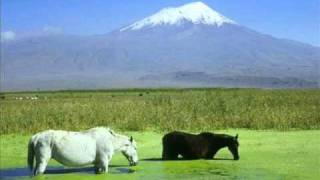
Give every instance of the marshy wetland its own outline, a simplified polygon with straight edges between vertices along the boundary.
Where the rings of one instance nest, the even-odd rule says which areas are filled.
[[[127,161],[120,153],[115,155],[112,159],[108,174],[100,175],[95,175],[92,167],[74,168],[65,168],[60,164],[51,159],[46,174],[32,179],[180,179],[318,179],[320,175],[319,169],[320,163],[320,146],[319,139],[320,113],[319,109],[320,99],[320,90],[270,90],[248,89],[186,89],[182,90],[172,89],[151,89],[141,90],[133,89],[131,90],[86,91],[29,92],[9,93],[2,93],[1,109],[0,173],[1,179],[30,179],[26,163],[28,140],[33,133],[47,129],[61,129],[77,131],[97,126],[109,126],[122,133],[133,136],[137,142],[140,162],[138,166],[130,167]],[[172,130],[180,130],[197,133],[203,131],[207,131],[234,135],[238,132],[240,145],[239,150],[240,160],[235,162],[227,149],[220,150],[213,160],[171,161],[160,161],[162,149],[161,141],[162,135]],[[26,97],[37,97],[37,99],[32,99]],[[15,97],[22,97],[21,101]]]

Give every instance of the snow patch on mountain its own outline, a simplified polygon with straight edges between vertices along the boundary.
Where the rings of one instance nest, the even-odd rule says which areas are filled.
[[[216,11],[209,7],[205,4],[201,2],[194,2],[178,7],[173,7],[165,8],[156,13],[155,14],[145,18],[130,25],[119,30],[121,31],[130,30],[137,30],[141,29],[145,27],[153,27],[159,25],[179,25],[187,21],[195,24],[215,25],[219,27],[225,23],[236,24],[233,20],[227,18],[220,14]]]

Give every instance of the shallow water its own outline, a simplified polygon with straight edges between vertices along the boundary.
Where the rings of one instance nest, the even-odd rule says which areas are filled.
[[[93,167],[75,168],[65,168],[62,166],[49,166],[40,180],[63,179],[137,179],[213,179],[284,179],[283,175],[270,172],[264,169],[246,167],[241,161],[235,161],[227,159],[203,160],[181,161],[162,161],[156,158],[151,159],[142,159],[138,166],[133,167],[126,165],[110,165],[108,174],[102,175],[95,175]],[[35,179],[30,177],[31,173],[27,167],[21,168],[16,168],[0,169],[0,180],[27,179]]]
[[[62,166],[48,166],[44,174],[46,175],[61,174],[59,175],[68,174],[90,174],[95,175],[94,167],[74,168],[66,168]],[[0,179],[6,180],[23,178],[27,177],[31,177],[32,174],[29,168],[24,167],[26,168],[16,168],[0,169]],[[135,171],[134,170],[127,167],[117,166],[109,166],[109,172],[107,173],[114,174],[125,174],[132,173]]]
[[[240,159],[239,161],[232,160],[232,155],[226,148],[218,152],[215,160],[169,161],[163,161],[159,158],[162,150],[161,145],[161,134],[146,132],[142,133],[140,132],[132,133],[139,144],[138,149],[140,160],[137,166],[132,167],[128,165],[128,160],[119,153],[115,154],[109,167],[109,173],[100,175],[95,175],[93,167],[77,168],[65,168],[60,164],[55,161],[50,161],[45,175],[31,179],[34,180],[68,180],[72,179],[83,180],[136,179],[144,179],[148,180],[152,179],[181,179],[185,180],[190,179],[304,179],[319,179],[320,173],[316,167],[320,167],[319,152],[314,146],[318,144],[318,139],[320,131],[306,131],[284,132],[262,131],[253,131],[237,130],[237,133],[241,134]],[[28,140],[28,136],[8,135],[1,138],[0,155],[0,179],[7,179],[30,180],[30,172],[26,167],[26,143]],[[235,134],[234,131],[229,134]]]
[[[107,175],[115,175],[115,177],[123,178],[125,179],[129,178],[148,179],[173,179],[180,178],[196,179],[203,176],[212,178],[215,177],[219,177],[219,179],[229,178],[233,177],[224,166],[220,164],[218,165],[213,162],[216,160],[208,161],[203,160],[185,161],[162,161],[158,159],[143,159],[138,166],[133,167],[127,166],[119,166],[113,165],[109,166],[109,171]],[[45,177],[50,179],[55,178],[59,179],[61,178],[70,179],[74,176],[71,175],[84,176],[90,179],[95,179],[95,177],[99,177],[101,175],[95,175],[93,167],[75,168],[65,168],[61,166],[49,166],[45,172]],[[8,169],[0,169],[0,179],[8,180],[17,179],[29,179],[31,174],[30,170],[27,168],[12,168]],[[59,175],[58,177],[55,175]]]

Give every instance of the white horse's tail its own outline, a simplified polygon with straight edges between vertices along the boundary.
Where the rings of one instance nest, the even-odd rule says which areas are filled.
[[[34,143],[33,139],[30,139],[28,146],[28,167],[29,167],[31,171],[33,171],[34,159],[35,154],[34,147]]]

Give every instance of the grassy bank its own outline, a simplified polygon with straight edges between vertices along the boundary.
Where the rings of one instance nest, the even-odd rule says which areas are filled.
[[[192,130],[203,130],[233,128],[266,129],[288,130],[293,129],[320,129],[320,90],[271,90],[249,89],[215,89],[155,90],[124,90],[102,91],[72,91],[29,93],[8,93],[2,94],[1,104],[1,122],[0,126],[1,134],[14,133],[30,133],[45,129],[68,129],[77,130],[89,128],[95,126],[110,126],[117,129],[126,130],[143,130],[150,129],[162,131],[183,129]],[[26,99],[38,96],[38,100]],[[16,100],[21,96],[22,100]]]
[[[60,169],[57,174],[46,174],[42,179],[114,179],[172,179],[176,178],[183,179],[283,179],[318,179],[320,175],[319,169],[320,165],[320,146],[319,142],[320,130],[280,132],[270,131],[236,130],[223,130],[222,133],[234,134],[238,133],[240,145],[239,149],[240,157],[240,161],[226,160],[206,160],[184,161],[165,161],[153,160],[161,157],[161,138],[164,133],[144,132],[126,132],[127,135],[132,135],[137,141],[140,160],[139,165],[134,167],[129,167],[126,159],[119,153],[114,156],[111,163],[110,173],[106,175],[94,175],[92,169],[81,168],[71,171],[65,170],[61,170],[61,165],[52,160],[49,164],[51,169]],[[16,135],[1,135],[0,157],[0,173],[3,179],[11,175],[11,178],[28,179],[28,170],[26,166],[27,144],[29,135]],[[226,148],[217,153],[216,158],[221,158],[232,159],[232,156]]]

